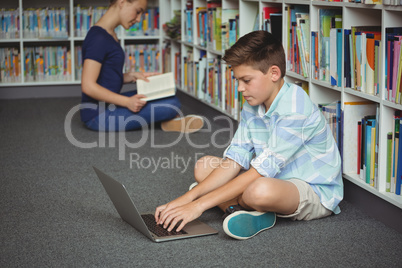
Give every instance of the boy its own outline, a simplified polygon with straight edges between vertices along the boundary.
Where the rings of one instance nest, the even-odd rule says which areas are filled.
[[[258,233],[273,226],[277,215],[295,220],[310,220],[324,217],[341,212],[338,206],[343,197],[343,184],[341,174],[341,162],[339,152],[330,130],[321,112],[301,88],[284,82],[285,69],[285,56],[282,44],[269,33],[264,31],[254,31],[240,38],[230,49],[226,50],[223,60],[232,66],[235,77],[238,81],[238,89],[243,95],[246,101],[242,110],[240,123],[230,145],[225,151],[223,159],[211,156],[206,156],[197,161],[195,168],[195,179],[198,184],[180,197],[155,209],[156,222],[171,230],[178,224],[178,232],[187,223],[200,216],[202,212],[217,205],[226,212],[223,227],[225,233],[234,238],[245,239],[252,237]]]

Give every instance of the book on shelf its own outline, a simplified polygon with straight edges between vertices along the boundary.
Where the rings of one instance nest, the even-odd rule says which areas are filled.
[[[341,129],[345,130],[341,132],[342,137],[343,151],[342,155],[343,159],[343,173],[359,174],[362,167],[364,161],[359,160],[361,165],[357,168],[358,158],[363,156],[359,150],[358,141],[362,143],[365,141],[361,138],[364,134],[358,135],[359,123],[365,116],[370,115],[376,115],[377,111],[377,104],[371,102],[365,101],[361,101],[357,102],[345,102],[342,113]],[[361,122],[361,133],[365,131],[363,122]],[[362,144],[360,148],[362,152],[364,149],[364,144]],[[347,129],[347,133],[345,132]]]
[[[391,27],[386,29],[386,48],[385,65],[386,81],[385,86],[387,90],[386,99],[389,101],[400,104],[401,102],[402,84],[401,82],[402,78],[401,73],[402,75],[402,47],[401,43],[402,37],[402,27]]]
[[[222,44],[222,49],[223,51],[229,48],[236,42],[238,38],[238,34],[239,10],[237,9],[223,9],[222,12],[222,17],[221,32],[222,36],[221,40]]]
[[[207,33],[209,46],[214,50],[221,51],[222,49],[222,35],[221,37],[222,31],[221,27],[222,25],[222,5],[221,1],[209,1],[211,2],[207,2],[207,8],[208,16],[207,14],[208,22],[208,35]]]
[[[283,15],[282,14],[282,7],[280,6],[265,6],[267,7],[263,7],[262,14],[263,21],[262,22],[262,29],[271,33],[279,40],[282,41],[282,24],[283,26],[282,19]]]
[[[19,38],[20,36],[20,25],[19,12],[19,8],[13,9],[6,9],[2,8],[4,9],[0,9],[0,39],[12,39]]]
[[[171,43],[166,41],[162,49],[162,72],[164,73],[171,72],[172,59],[171,50]]]
[[[199,59],[196,63],[197,68],[196,69],[196,75],[197,79],[196,90],[195,94],[199,99],[204,100],[205,100],[206,91],[207,85],[207,60],[206,53],[207,52],[203,51],[200,53],[200,57]]]
[[[330,103],[318,104],[319,109],[320,109],[324,116],[326,120],[330,130],[335,140],[339,150],[340,150],[341,146],[341,138],[342,140],[341,131],[341,102],[339,101],[338,101]]]
[[[319,30],[317,34],[318,36],[318,80],[327,82],[335,86],[341,85],[342,80],[338,74],[340,68],[338,68],[338,59],[342,54],[342,36],[338,30],[330,30],[333,29],[342,29],[342,10],[338,9],[330,9],[320,8],[318,11],[318,22]]]
[[[396,120],[395,124],[398,124],[399,126],[399,135],[398,154],[398,158],[396,162],[395,161],[395,165],[397,165],[397,171],[395,171],[395,176],[396,174],[395,181],[395,194],[397,195],[401,195],[401,188],[402,168],[402,155],[401,157],[402,149],[402,141],[401,143],[402,135],[402,129],[401,127],[402,121],[400,118]]]
[[[349,47],[350,54],[347,55],[347,61],[350,61],[351,88],[371,95],[375,95],[379,94],[379,81],[378,77],[380,70],[376,66],[378,67],[378,63],[381,59],[381,53],[378,53],[381,45],[381,26],[355,26],[350,28],[350,36],[348,31],[347,31],[350,48]]]
[[[194,29],[193,22],[193,2],[191,1],[187,1],[186,3],[186,7],[184,13],[184,33],[185,41],[189,42],[193,42],[193,27]]]
[[[125,59],[124,72],[160,72],[159,61],[159,52],[158,45],[152,44],[141,45],[124,45],[125,55]]]
[[[25,81],[30,82],[59,81],[67,81],[71,80],[71,54],[69,49],[65,46],[39,46],[35,47],[26,47],[24,51],[24,75]]]
[[[158,35],[159,33],[159,7],[148,7],[141,15],[140,21],[132,25],[129,29],[125,30],[125,34],[128,36],[141,36],[146,35],[144,36]]]
[[[196,10],[196,16],[197,36],[197,44],[203,47],[206,47],[207,43],[207,29],[208,31],[207,24],[207,11],[206,7],[197,7]]]
[[[175,84],[181,87],[181,80],[182,76],[181,75],[182,71],[181,60],[181,54],[180,52],[176,52],[174,56],[174,78]]]
[[[288,42],[287,46],[288,54],[287,65],[289,70],[304,76],[304,77],[308,77],[309,71],[309,60],[310,56],[309,51],[310,44],[309,37],[310,39],[309,20],[309,7],[302,5],[293,5],[285,7],[285,11],[287,12],[288,38]],[[270,18],[273,18],[272,14]]]
[[[392,132],[388,132],[387,135],[387,159],[386,178],[386,192],[391,192],[391,178],[392,170],[391,172],[392,166],[392,146],[393,136]]]
[[[12,48],[14,47],[9,48],[7,47],[5,48],[0,48],[0,82],[3,83],[12,83],[21,82],[21,54],[18,48]]]
[[[147,97],[142,100],[150,101],[152,100],[174,96],[176,92],[176,88],[174,80],[174,75],[171,71],[170,73],[166,73],[158,75],[148,77],[149,82],[142,80],[136,80],[137,86],[137,90],[138,94],[142,94]]]
[[[22,16],[23,16],[22,21],[23,34],[24,38],[68,38],[68,25],[69,27],[68,11],[63,7],[58,8],[40,8],[36,9],[30,8],[24,10]]]

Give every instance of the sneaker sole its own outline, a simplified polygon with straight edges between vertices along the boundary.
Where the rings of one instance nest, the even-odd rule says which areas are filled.
[[[196,132],[202,128],[204,124],[204,121],[202,117],[194,115],[187,115],[187,116],[180,118],[179,118],[164,122],[161,125],[162,130],[168,132],[174,132],[191,133]]]
[[[223,228],[225,233],[233,238],[241,240],[249,239],[257,234],[274,226],[276,222],[276,214],[272,212],[243,211],[236,211],[225,218],[223,224]]]

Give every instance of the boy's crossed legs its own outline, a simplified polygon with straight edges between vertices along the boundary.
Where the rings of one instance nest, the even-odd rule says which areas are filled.
[[[262,231],[272,227],[275,223],[275,214],[277,213],[279,217],[286,217],[295,220],[309,220],[329,216],[332,212],[321,205],[319,197],[307,183],[298,179],[283,180],[274,178],[260,177],[248,185],[243,194],[217,206],[226,212],[223,226],[226,233],[230,236],[239,239],[245,239],[250,238]],[[194,172],[196,182],[200,183],[215,169],[222,166],[222,158],[213,156],[205,156],[197,161]]]

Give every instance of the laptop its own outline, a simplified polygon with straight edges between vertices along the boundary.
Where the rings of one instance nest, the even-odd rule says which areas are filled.
[[[156,242],[161,242],[194,237],[198,237],[208,235],[217,234],[218,231],[197,219],[191,222],[187,223],[185,227],[179,232],[173,231],[169,232],[160,225],[156,224],[153,213],[140,214],[134,203],[128,194],[124,185],[101,171],[95,167],[93,167],[98,177],[101,182],[114,205],[121,218],[150,239]]]

